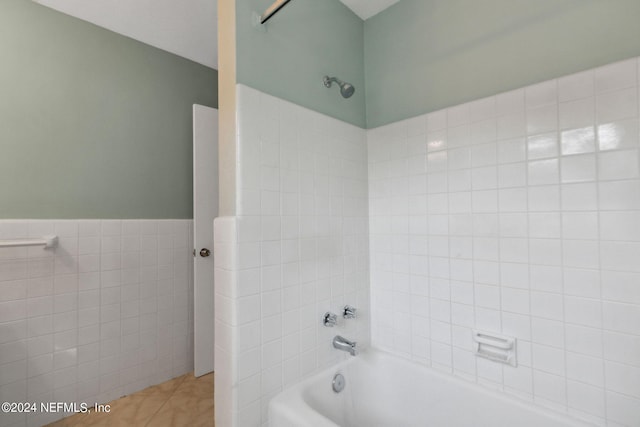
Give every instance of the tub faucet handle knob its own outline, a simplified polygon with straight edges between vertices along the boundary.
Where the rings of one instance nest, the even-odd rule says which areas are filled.
[[[329,312],[326,312],[323,317],[323,325],[326,327],[334,327],[337,323],[337,315],[333,313]]]
[[[356,315],[357,309],[349,305],[346,305],[343,310],[343,318],[347,319],[351,319],[356,318]]]

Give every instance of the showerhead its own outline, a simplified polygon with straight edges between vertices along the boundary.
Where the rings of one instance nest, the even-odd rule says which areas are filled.
[[[350,84],[345,82],[345,83],[340,84],[340,88],[341,94],[344,98],[348,98],[352,96],[354,94],[355,90],[354,86]]]
[[[332,87],[332,83],[335,82],[340,86],[340,91],[341,95],[345,98],[349,98],[354,94],[355,90],[354,86],[335,77],[324,76],[323,80],[325,87],[329,88]]]

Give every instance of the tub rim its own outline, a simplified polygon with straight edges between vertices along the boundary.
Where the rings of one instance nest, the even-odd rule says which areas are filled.
[[[294,416],[291,418],[304,425],[316,425],[312,423],[324,422],[322,425],[341,427],[330,419],[313,408],[305,398],[306,391],[310,386],[319,385],[327,378],[327,387],[329,387],[330,379],[338,372],[344,373],[344,367],[354,363],[361,363],[372,364],[381,360],[390,360],[394,363],[400,363],[413,369],[417,369],[427,375],[432,375],[443,380],[451,382],[472,391],[484,394],[501,401],[523,409],[540,413],[560,422],[564,422],[567,427],[586,427],[595,425],[586,421],[573,417],[566,413],[545,406],[537,405],[532,401],[524,399],[518,396],[485,387],[477,383],[473,383],[451,374],[441,372],[431,367],[393,354],[377,347],[371,346],[354,357],[346,355],[344,359],[339,363],[324,369],[286,388],[269,401],[268,410],[268,420],[272,420],[272,411],[275,409]]]

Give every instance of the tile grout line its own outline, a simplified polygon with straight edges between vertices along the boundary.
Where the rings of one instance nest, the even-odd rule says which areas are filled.
[[[171,393],[158,409],[149,416],[144,425],[146,427],[146,426],[150,426],[150,424],[154,417],[160,412],[176,393],[179,388],[183,385],[187,378],[187,376],[191,374],[192,373],[189,373],[182,376],[183,377],[181,381],[180,382]]]

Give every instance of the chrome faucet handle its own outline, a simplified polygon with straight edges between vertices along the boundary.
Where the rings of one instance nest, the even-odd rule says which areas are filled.
[[[356,315],[357,309],[349,305],[346,305],[343,310],[343,318],[347,319],[351,319],[356,318]]]
[[[326,327],[334,327],[337,323],[337,315],[330,312],[326,312],[323,317],[323,325]]]

